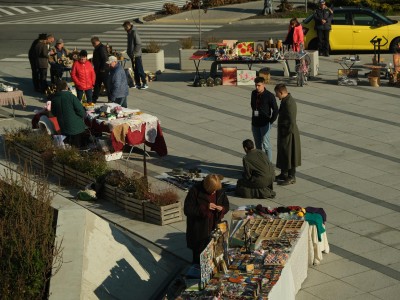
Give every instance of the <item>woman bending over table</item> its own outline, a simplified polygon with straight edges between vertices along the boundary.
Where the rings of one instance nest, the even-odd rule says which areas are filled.
[[[189,191],[184,204],[184,212],[187,217],[187,226],[186,235],[187,247],[193,250],[193,264],[200,264],[200,255],[210,241],[210,234],[216,227],[223,217],[229,210],[229,202],[227,197],[222,188],[220,177],[214,173],[206,176],[204,180],[194,185]]]

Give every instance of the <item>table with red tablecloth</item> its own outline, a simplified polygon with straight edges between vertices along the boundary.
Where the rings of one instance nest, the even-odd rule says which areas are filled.
[[[100,121],[96,119],[86,118],[85,121],[86,125],[90,128],[92,132],[106,132],[110,133],[111,142],[113,147],[115,151],[121,151],[125,144],[133,146],[145,143],[144,144],[161,156],[167,155],[167,148],[166,144],[160,124],[161,123],[157,119],[155,128],[151,128],[152,132],[152,136],[150,139],[148,136],[150,123],[144,121],[139,124],[135,127],[127,126],[129,128],[123,134],[125,138],[123,143],[114,134],[120,129],[119,127],[129,123],[122,122],[121,120],[119,125],[114,125],[110,124],[110,121]],[[129,122],[129,119],[126,121]]]

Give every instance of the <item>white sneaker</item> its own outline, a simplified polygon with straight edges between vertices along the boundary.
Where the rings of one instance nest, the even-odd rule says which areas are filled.
[[[150,87],[146,84],[144,84],[139,88],[141,89],[145,90],[143,89],[147,89]]]

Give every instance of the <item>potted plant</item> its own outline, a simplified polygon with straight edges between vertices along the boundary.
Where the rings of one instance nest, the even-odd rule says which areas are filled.
[[[162,49],[161,48],[159,43],[155,41],[150,41],[142,51],[143,51],[142,58],[143,65],[145,72],[160,73],[164,71],[165,71],[165,67],[164,50]]]
[[[148,201],[144,202],[144,220],[147,222],[159,225],[164,225],[172,223],[182,221],[182,205],[179,199],[178,194],[176,190],[173,186],[168,186],[167,188],[163,188],[153,189],[147,193],[147,197]]]
[[[211,39],[212,41],[217,40],[213,37],[204,39],[205,46],[203,46],[203,49],[195,49],[192,37],[187,37],[189,38],[184,38],[180,40],[181,47],[179,50],[179,56],[180,70],[191,71],[195,71],[196,69],[194,62],[189,58],[197,51],[208,51],[208,43]],[[199,69],[200,71],[204,69],[208,72],[211,68],[212,60],[202,60],[199,65]]]

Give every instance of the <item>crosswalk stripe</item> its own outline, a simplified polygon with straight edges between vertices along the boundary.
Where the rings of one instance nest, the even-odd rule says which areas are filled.
[[[20,9],[16,7],[10,7],[10,9],[12,9],[22,14],[27,14],[27,12]]]
[[[6,14],[11,16],[15,15],[15,14],[4,9],[0,8],[0,12],[2,12]]]
[[[20,58],[14,57],[16,58],[5,58],[0,60],[0,61],[5,62],[27,62],[30,60],[27,58]]]
[[[46,6],[40,6],[43,8],[49,11],[53,10],[53,8]]]
[[[35,8],[30,6],[26,6],[26,8],[34,12],[39,12],[39,10]]]

